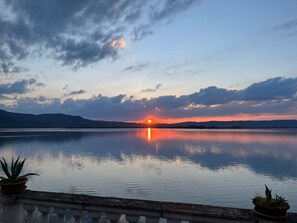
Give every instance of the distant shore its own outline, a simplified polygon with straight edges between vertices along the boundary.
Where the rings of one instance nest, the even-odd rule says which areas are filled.
[[[279,128],[283,129],[284,128],[297,128],[297,120],[278,120],[256,121],[219,121],[197,122],[188,122],[165,124],[167,123],[156,123],[152,124],[140,123],[127,122],[107,121],[100,121],[85,119],[79,116],[74,116],[62,114],[44,114],[38,115],[18,113],[8,112],[0,109],[0,128],[150,128],[168,128],[191,129],[258,129],[262,128],[264,129]]]

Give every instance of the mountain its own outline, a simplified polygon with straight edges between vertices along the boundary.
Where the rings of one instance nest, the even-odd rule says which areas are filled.
[[[141,124],[133,123],[121,122],[101,121],[97,121],[85,119],[79,116],[74,116],[62,114],[44,114],[38,115],[17,113],[9,112],[2,110],[0,110],[0,128],[134,128],[141,127]]]
[[[79,116],[74,116],[62,114],[43,114],[39,115],[16,113],[0,110],[0,128],[142,128],[146,127],[165,128],[201,128],[199,129],[208,128],[297,128],[297,120],[282,120],[260,121],[220,121],[198,122],[188,122],[169,124],[162,124],[164,123],[157,124],[147,125],[139,123],[121,122],[105,121],[96,121],[83,118]]]

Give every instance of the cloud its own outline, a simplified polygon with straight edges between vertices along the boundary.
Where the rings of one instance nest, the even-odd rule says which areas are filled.
[[[127,67],[122,70],[125,71],[130,71],[134,72],[136,71],[140,71],[148,67],[149,63],[140,63],[142,64],[138,64]]]
[[[283,99],[287,99],[291,98],[296,94],[297,88],[297,78],[289,78],[287,79],[279,77],[275,77],[277,78],[272,78],[265,81],[253,84],[240,92],[241,98],[244,100],[268,100]]]
[[[158,0],[150,1],[126,0],[113,1],[99,0],[50,1],[44,0],[37,1],[4,0],[0,15],[0,73],[16,73],[19,69],[18,62],[30,56],[39,55],[43,55],[47,58],[51,58],[61,63],[61,65],[69,67],[76,70],[102,60],[110,58],[113,60],[118,59],[120,50],[126,47],[126,40],[132,32],[133,40],[140,40],[153,33],[152,29],[158,22],[167,19],[171,19],[176,15],[186,10],[196,2],[195,0],[166,1],[165,4],[159,4]]]
[[[135,9],[137,10],[133,11],[125,16],[125,21],[126,21],[133,24],[135,21],[141,17],[141,10],[139,9]]]
[[[169,21],[175,16],[185,11],[195,4],[199,3],[202,1],[200,0],[167,0],[165,1],[159,2],[159,4],[153,5],[150,6],[149,15],[149,22],[135,26],[132,33],[133,33],[133,40],[138,41],[143,39],[147,37],[148,36],[155,34],[154,33],[152,29],[155,24],[164,21]]]
[[[65,96],[71,96],[81,94],[83,94],[87,92],[83,89],[75,91],[68,92],[70,93],[65,94]]]
[[[113,40],[110,42],[110,46],[113,48],[125,48],[126,46],[126,40],[125,42],[122,38],[121,40]]]
[[[40,87],[44,86],[44,84],[36,81],[36,80],[32,78],[33,79],[24,79],[16,81],[12,83],[10,83],[0,84],[0,94],[8,95],[11,94],[24,94],[30,92],[34,89],[35,86]]]
[[[57,60],[63,61],[63,65],[68,65],[73,67],[73,70],[77,70],[80,68],[96,62],[104,58],[109,57],[115,59],[118,57],[118,50],[125,47],[125,40],[112,40],[106,43],[100,47],[98,44],[90,42],[86,40],[77,42],[73,39],[61,39],[57,40],[56,48],[59,48],[54,53]]]
[[[2,48],[0,45],[0,75],[4,75],[16,73],[19,73],[23,71],[28,71],[28,69],[21,67],[16,65],[14,60],[12,56],[7,54],[7,49],[4,49],[6,48],[2,46]],[[0,38],[0,42],[1,44],[1,40]]]
[[[198,3],[201,1],[197,0],[166,0],[162,8],[160,9],[154,9],[151,13],[150,17],[153,23],[154,22],[155,22],[169,18],[172,16],[177,14],[188,9],[191,6],[196,3]]]
[[[277,77],[275,78],[271,78],[259,83],[255,83],[246,88],[242,90],[230,90],[219,88],[212,86],[204,89],[200,89],[200,91],[189,95],[181,96],[181,98],[191,104],[211,105],[224,104],[235,101],[263,101],[270,100],[287,99],[291,99],[296,96],[297,88],[297,78],[285,78]]]
[[[141,40],[150,35],[152,35],[155,33],[151,30],[151,26],[147,24],[143,24],[141,25],[140,25],[134,28],[133,32],[134,38],[133,36],[133,40],[137,41]]]
[[[297,19],[293,19],[295,20],[291,20],[282,24],[274,26],[273,28],[272,26],[272,30],[279,31],[287,31],[297,28]]]
[[[282,24],[277,25],[272,27],[271,30],[277,32],[284,32],[286,33],[286,37],[288,37],[295,36],[297,33],[297,19],[292,19],[294,20],[291,20]]]
[[[162,118],[180,118],[203,117],[233,116],[245,114],[252,115],[268,114],[281,115],[296,115],[297,103],[297,78],[285,78],[278,77],[252,84],[243,90],[230,90],[213,86],[201,89],[197,92],[191,94],[178,97],[174,95],[169,95],[161,96],[149,99],[138,99],[122,94],[113,97],[109,97],[100,95],[85,99],[76,99],[70,98],[64,101],[58,98],[50,98],[40,97],[36,98],[22,97],[17,99],[13,105],[6,106],[2,105],[2,109],[9,109],[13,111],[35,113],[56,113],[58,112],[75,115],[80,115],[84,117],[93,119],[118,120],[139,120],[149,115]],[[156,85],[155,89],[159,89],[162,85]]]
[[[63,96],[72,96],[86,93],[87,92],[83,89],[77,90],[70,90],[69,86],[68,85],[67,83],[62,89],[68,93],[63,94],[65,95]]]
[[[19,73],[23,71],[28,71],[28,69],[18,66],[16,66],[14,62],[10,61],[5,61],[4,59],[0,65],[0,75],[14,74]]]
[[[141,92],[154,92],[160,89],[162,86],[161,84],[157,84],[154,88],[150,88],[142,90]]]
[[[230,90],[214,87],[216,86],[212,86],[204,89],[200,89],[200,91],[196,93],[189,95],[180,97],[185,100],[190,104],[214,105],[219,104],[223,104],[228,103],[237,99],[238,99],[239,92],[235,90]]]

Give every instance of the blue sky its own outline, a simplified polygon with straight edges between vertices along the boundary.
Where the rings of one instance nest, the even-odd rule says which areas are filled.
[[[0,108],[5,110],[38,114],[43,113],[65,113],[98,120],[118,120],[127,121],[144,120],[148,117],[166,121],[203,120],[281,119],[297,117],[297,0],[164,0],[160,1],[118,0],[51,0],[30,1],[10,0],[0,0]]]

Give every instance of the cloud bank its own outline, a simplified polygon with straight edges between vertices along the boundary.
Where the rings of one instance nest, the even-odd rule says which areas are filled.
[[[2,6],[0,10],[0,74],[18,73],[23,67],[18,66],[18,62],[30,56],[44,56],[58,61],[61,65],[70,67],[74,70],[96,63],[101,60],[111,58],[113,61],[119,57],[119,51],[126,47],[126,38],[139,40],[153,34],[152,30],[155,25],[163,21],[168,21],[172,19],[177,15],[187,10],[200,0],[167,0],[160,3],[158,0],[149,1],[127,0],[109,1],[111,0],[76,0],[70,1],[50,0],[29,1],[15,0],[1,0]]]
[[[253,84],[241,90],[233,90],[221,88],[214,86],[207,87],[191,94],[178,97],[174,95],[161,96],[150,99],[134,99],[134,97],[121,94],[113,97],[109,97],[100,95],[87,99],[77,99],[69,98],[64,101],[58,98],[47,98],[43,96],[35,98],[24,97],[20,96],[13,105],[0,104],[0,108],[18,112],[26,112],[38,114],[43,113],[55,113],[60,112],[75,115],[80,115],[84,117],[99,120],[141,120],[148,116],[171,119],[201,117],[209,117],[234,116],[243,114],[254,115],[268,114],[275,115],[296,115],[297,107],[297,78],[286,78],[277,77]],[[74,93],[85,93],[83,90]],[[8,91],[12,87],[6,86]],[[1,86],[2,92],[6,90]]]
[[[30,79],[24,79],[16,81],[15,82],[2,84],[0,82],[0,93],[1,95],[20,94],[24,94],[30,92],[36,87],[40,87],[44,86],[44,84],[36,81],[37,80],[32,78]]]

